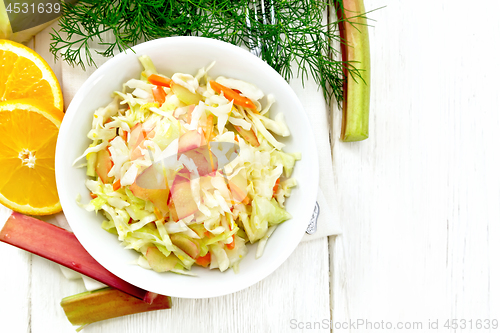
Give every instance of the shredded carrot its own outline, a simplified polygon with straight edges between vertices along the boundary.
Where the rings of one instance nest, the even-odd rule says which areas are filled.
[[[107,148],[107,151],[109,155],[111,166],[109,170],[108,169],[108,173],[110,169],[114,166],[114,162],[111,158],[111,153],[109,149],[110,147],[109,145]]]
[[[154,213],[158,220],[159,220],[163,219],[163,215],[160,210],[158,210],[155,206],[154,211]]]
[[[273,195],[277,195],[276,194],[278,190],[278,187],[280,183],[280,179],[279,177],[276,181],[275,186],[273,188]]]
[[[228,179],[229,185],[229,189],[231,192],[236,198],[238,200],[245,205],[251,204],[250,203],[250,198],[235,184],[229,180]]]
[[[114,183],[113,184],[113,190],[116,191],[121,188],[121,184],[120,180],[118,180]]]
[[[231,250],[234,249],[235,245],[235,237],[233,233],[232,238],[232,242],[228,244],[226,244],[227,249]]]
[[[121,136],[124,141],[127,142],[128,136],[128,131],[123,131],[122,129],[122,134]]]
[[[196,263],[201,266],[206,267],[210,264],[211,260],[211,255],[209,251],[205,256],[199,257],[196,259]]]
[[[148,78],[148,82],[155,85],[160,86],[166,87],[170,87],[171,85],[172,80],[169,78],[165,77],[155,74],[151,74]]]
[[[155,102],[158,102],[160,106],[165,102],[166,94],[162,87],[158,86],[156,86],[152,88],[153,95]]]
[[[91,198],[95,199],[96,198],[99,196],[91,192],[90,194]]]
[[[207,118],[207,123],[206,127],[204,131],[205,137],[205,141],[208,142],[209,142],[211,137],[213,126],[213,116],[211,113]]]
[[[219,93],[223,93],[225,97],[229,100],[233,100],[233,103],[240,106],[250,108],[253,112],[257,113],[255,104],[249,99],[246,97],[242,96],[234,90],[218,83],[214,80],[210,81],[210,85],[215,91]]]

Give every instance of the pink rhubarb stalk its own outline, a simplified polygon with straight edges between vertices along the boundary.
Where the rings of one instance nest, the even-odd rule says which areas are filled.
[[[109,286],[135,297],[148,303],[152,303],[158,295],[137,287],[119,278],[107,270],[94,259],[83,247],[79,242],[73,233],[51,224],[16,212],[13,212],[0,231],[0,241],[7,243],[45,258],[83,274]]]

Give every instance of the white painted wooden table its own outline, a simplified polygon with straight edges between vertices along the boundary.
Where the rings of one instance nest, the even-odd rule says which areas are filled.
[[[500,332],[500,328],[486,329],[486,320],[500,320],[500,68],[498,60],[500,33],[500,1],[468,1],[395,1],[365,0],[366,10],[387,6],[368,15],[374,20],[370,29],[372,64],[372,84],[371,131],[369,140],[359,143],[342,143],[338,142],[340,113],[333,109],[332,145],[336,190],[339,194],[335,209],[340,212],[344,235],[301,244],[290,258],[271,276],[247,290],[228,296],[207,300],[173,299],[173,309],[115,319],[89,326],[84,332],[274,332],[349,332]],[[58,303],[63,297],[84,291],[83,283],[67,281],[56,265],[1,243],[2,272],[0,276],[0,332],[74,332]],[[48,58],[48,34],[46,30],[35,39],[33,48]],[[447,319],[458,319],[456,330],[444,327]]]

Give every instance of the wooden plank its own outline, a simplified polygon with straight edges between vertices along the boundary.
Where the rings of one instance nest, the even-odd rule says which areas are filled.
[[[30,313],[31,305],[30,292],[32,287],[31,282],[31,255],[23,251],[4,243],[0,243],[0,253],[2,257],[2,273],[0,276],[0,320],[2,323],[2,327],[7,328],[7,332],[29,332],[30,328]]]
[[[370,14],[375,27],[371,29],[372,69],[372,107],[370,139],[364,142],[347,144],[336,142],[333,148],[336,191],[342,194],[337,203],[342,219],[344,235],[330,240],[333,295],[333,317],[335,322],[364,319],[374,322],[422,322],[425,331],[429,320],[439,320],[441,332],[450,331],[443,326],[447,319],[499,319],[500,260],[499,237],[500,163],[497,153],[500,142],[498,135],[500,100],[497,90],[500,67],[496,62],[482,67],[478,62],[481,57],[493,54],[496,47],[490,38],[500,33],[500,26],[495,14],[499,8],[498,2],[486,1],[488,10],[472,22],[467,2],[434,2],[423,3],[394,3]],[[367,11],[387,4],[382,1],[365,1]],[[485,34],[476,34],[477,30],[470,27],[479,27]],[[477,331],[469,327],[456,332]],[[370,332],[360,327],[356,332]]]

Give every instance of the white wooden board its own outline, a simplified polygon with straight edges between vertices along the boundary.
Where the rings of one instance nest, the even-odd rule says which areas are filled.
[[[394,332],[498,332],[484,327],[485,320],[500,319],[500,160],[498,151],[500,144],[500,66],[498,62],[500,27],[500,3],[492,0],[472,3],[464,1],[395,1],[365,0],[366,10],[387,6],[368,15],[375,20],[370,29],[372,61],[372,103],[370,139],[362,143],[338,143],[340,113],[333,112],[333,137],[334,173],[343,233],[339,237],[302,244],[287,262],[266,280],[240,293],[211,300],[174,300],[174,309],[122,318],[90,326],[86,332],[307,332],[328,331],[337,324],[336,332],[377,332],[367,326],[391,323]],[[4,266],[0,279],[0,317],[8,332],[70,332],[74,330],[65,319],[58,304],[61,298],[83,290],[83,284],[65,280],[55,265],[0,243]],[[454,329],[443,327],[447,319],[472,320],[472,327]],[[307,325],[331,320],[329,328],[305,329]],[[48,37],[37,39],[36,49],[42,51]],[[364,319],[364,327],[343,324]],[[428,327],[438,320],[438,329]],[[482,320],[483,328],[477,329],[478,320]],[[408,328],[396,329],[399,322]]]

